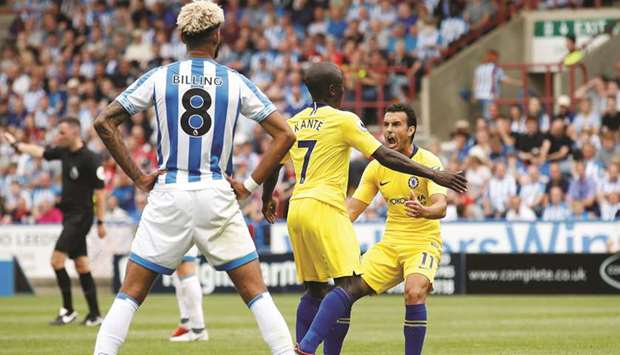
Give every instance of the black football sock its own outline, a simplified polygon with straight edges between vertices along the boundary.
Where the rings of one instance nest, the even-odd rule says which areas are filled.
[[[71,291],[71,284],[70,279],[67,273],[65,268],[54,270],[56,275],[57,283],[61,292],[63,300],[63,307],[67,310],[69,314],[73,312],[72,298]]]
[[[100,315],[97,299],[96,286],[93,278],[90,272],[85,273],[80,273],[79,276],[81,286],[86,300],[88,304],[89,310],[89,315],[96,316]]]

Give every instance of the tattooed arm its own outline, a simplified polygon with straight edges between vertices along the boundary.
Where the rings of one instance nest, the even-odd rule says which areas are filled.
[[[96,131],[116,162],[122,169],[133,181],[138,188],[146,192],[150,191],[157,180],[157,177],[163,172],[158,172],[148,175],[141,171],[141,170],[131,158],[130,152],[124,142],[118,127],[122,122],[130,119],[130,115],[117,101],[113,101],[106,108],[95,120],[94,127]]]

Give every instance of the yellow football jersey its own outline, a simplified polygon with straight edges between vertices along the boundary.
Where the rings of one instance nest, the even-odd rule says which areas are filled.
[[[374,153],[381,143],[369,133],[357,115],[353,113],[339,110],[326,105],[315,104],[311,107],[307,108],[288,120],[288,123],[298,139],[288,153],[293,162],[297,181],[291,199],[312,198],[326,203],[346,212],[345,203],[351,146],[368,157]]]
[[[425,206],[430,205],[430,196],[437,194],[447,194],[447,189],[435,183],[431,180],[398,172],[382,166],[377,161],[373,161],[365,168],[360,184],[352,197],[367,204],[371,202],[379,190],[385,199],[388,207],[387,219],[384,232],[383,241],[404,241],[416,243],[420,242],[435,241],[441,244],[439,220],[432,220],[421,218],[413,218],[406,215],[404,203],[410,198],[411,190],[415,193],[419,202]],[[418,163],[436,169],[443,169],[440,159],[427,150],[414,146],[412,159]]]

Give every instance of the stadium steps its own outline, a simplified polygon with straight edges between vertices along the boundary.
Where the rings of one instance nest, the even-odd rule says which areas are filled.
[[[448,139],[456,121],[462,119],[474,120],[476,112],[463,94],[471,89],[473,73],[486,51],[490,49],[496,49],[500,54],[499,63],[527,63],[527,55],[528,27],[532,18],[570,19],[578,19],[608,17],[616,17],[620,11],[617,7],[597,9],[563,10],[522,12],[515,16],[506,24],[498,27],[483,36],[466,48],[444,62],[423,79],[420,98],[421,106],[422,129],[443,140]],[[615,61],[608,58],[618,58],[620,50],[616,37],[614,41],[610,41],[587,54],[584,60],[590,77],[602,72],[610,73]],[[518,97],[518,89],[504,84],[502,88],[503,97]],[[514,77],[518,77],[517,73],[512,71],[506,73]],[[536,81],[531,81],[529,85],[535,85]]]

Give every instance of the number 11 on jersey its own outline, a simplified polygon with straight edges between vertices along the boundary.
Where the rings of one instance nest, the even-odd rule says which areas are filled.
[[[307,168],[308,168],[310,158],[313,150],[316,144],[316,140],[302,140],[298,141],[298,148],[306,148],[307,150],[304,159],[301,172],[300,174],[300,178],[299,183],[302,184],[305,182]]]

